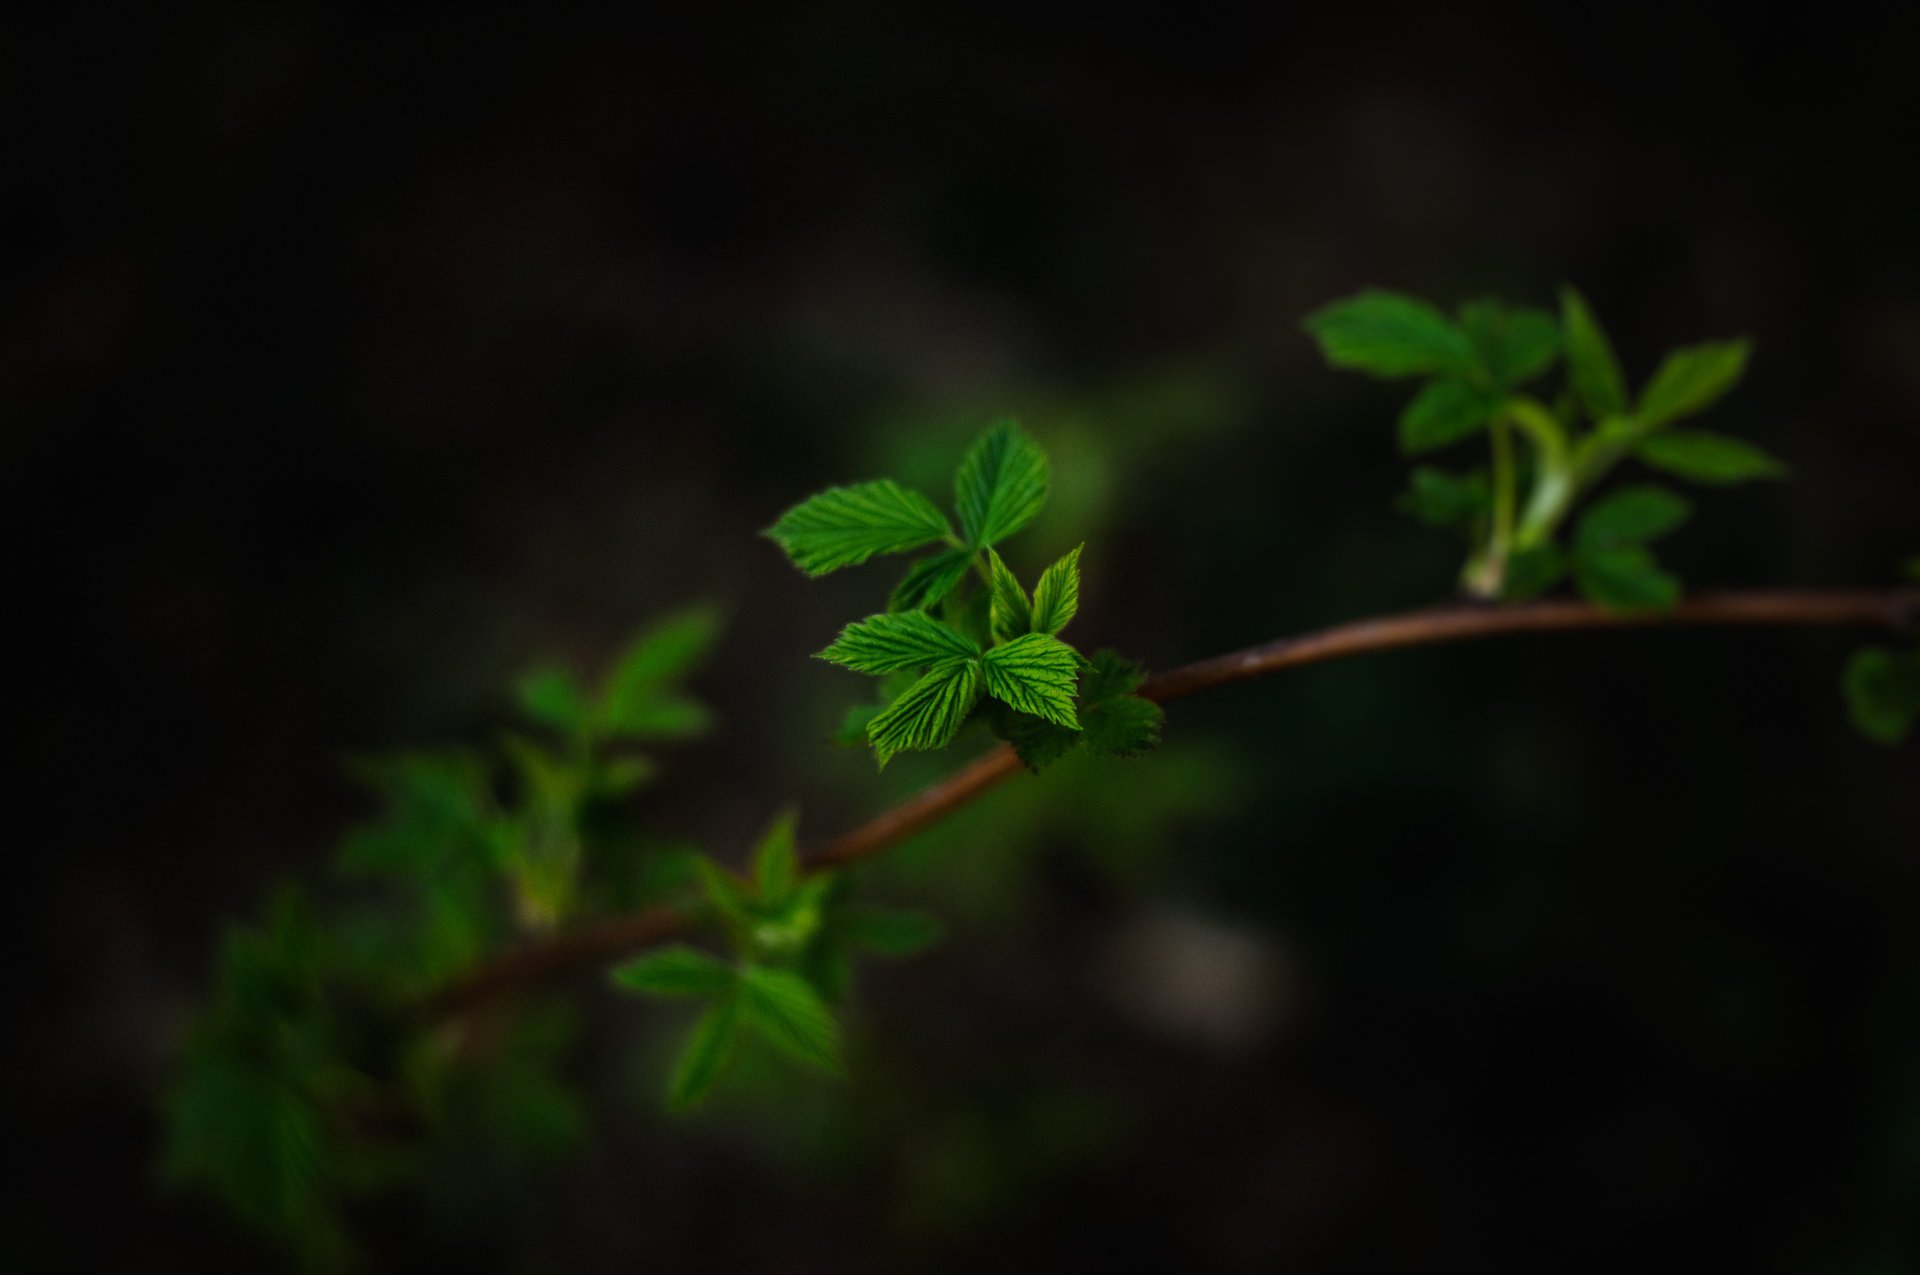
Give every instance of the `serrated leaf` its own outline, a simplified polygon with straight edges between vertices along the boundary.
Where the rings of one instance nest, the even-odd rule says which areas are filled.
[[[1727,342],[1706,343],[1672,352],[1642,392],[1635,416],[1641,428],[1652,429],[1703,410],[1734,387],[1742,376],[1752,346],[1745,339]]]
[[[709,1093],[730,1059],[739,1036],[742,1015],[738,994],[729,994],[710,1007],[697,1022],[682,1051],[669,1084],[669,1105],[673,1110],[683,1111],[695,1105]]]
[[[1134,693],[1144,680],[1144,672],[1138,664],[1127,660],[1111,649],[1100,649],[1087,663],[1081,688],[1083,702],[1092,705],[1113,698]]]
[[[963,461],[956,475],[955,502],[967,544],[976,549],[996,544],[1027,526],[1043,507],[1048,495],[1048,465],[1045,455],[1012,420],[1002,420],[978,439]]]
[[[1080,585],[1079,561],[1084,545],[1075,548],[1052,565],[1043,573],[1035,589],[1032,611],[1032,631],[1057,635],[1074,617],[1078,610]]]
[[[797,814],[788,810],[777,817],[757,847],[753,858],[755,883],[761,904],[765,907],[777,910],[783,908],[790,899],[799,881],[800,869],[795,842]]]
[[[988,549],[990,581],[990,634],[997,643],[1032,631],[1031,604],[1021,585],[996,552]]]
[[[890,597],[889,610],[894,612],[932,608],[945,599],[965,576],[971,566],[972,553],[965,549],[952,549],[943,553],[916,561]]]
[[[905,552],[952,535],[947,518],[925,497],[888,479],[827,489],[790,510],[765,533],[784,549],[794,564],[809,575],[818,576],[866,561],[875,555]]]
[[[1459,441],[1486,427],[1493,413],[1493,403],[1485,393],[1463,380],[1443,376],[1431,382],[1403,408],[1399,421],[1399,442],[1404,453],[1417,454],[1437,449]]]
[[[1360,371],[1379,378],[1390,379],[1441,372],[1464,373],[1470,366],[1471,354],[1465,334],[1441,312],[1421,300],[1385,291],[1369,290],[1323,307],[1306,318],[1304,326],[1315,337],[1327,362],[1332,366]]]
[[[914,954],[936,944],[945,936],[946,927],[938,918],[923,912],[858,906],[845,909],[835,920],[835,932],[848,943],[885,955],[901,956]]]
[[[1678,578],[1661,570],[1650,551],[1637,545],[1605,549],[1583,549],[1576,558],[1575,577],[1581,590],[1589,600],[1609,610],[1630,611],[1671,608],[1679,599],[1681,588]]]
[[[1464,526],[1487,511],[1490,505],[1490,485],[1486,471],[1478,470],[1465,474],[1456,474],[1430,467],[1418,467],[1410,475],[1410,490],[1398,501],[1398,507],[1430,526],[1444,528]]]
[[[584,689],[571,671],[560,666],[542,666],[523,676],[515,687],[521,709],[531,718],[558,731],[570,733],[582,728],[590,720],[591,712]]]
[[[1903,653],[1884,648],[1867,648],[1854,653],[1846,666],[1842,683],[1852,722],[1863,735],[1888,746],[1900,744],[1911,732],[1916,718],[1920,716],[1920,652]]]
[[[926,674],[870,722],[867,733],[882,768],[899,751],[938,749],[950,742],[979,698],[982,672],[974,661],[956,661]]]
[[[621,987],[644,994],[667,997],[709,997],[719,995],[732,987],[738,977],[734,968],[713,956],[686,946],[675,946],[648,954],[617,968],[611,977]]]
[[[772,1045],[796,1060],[836,1075],[845,1075],[838,1028],[827,1005],[807,980],[790,971],[762,966],[749,966],[743,973],[741,1005],[749,1025]]]
[[[980,647],[969,638],[921,610],[878,615],[846,627],[836,640],[815,656],[854,671],[871,674],[885,674],[927,668],[957,659],[970,659],[980,655]]]
[[[1001,728],[1001,735],[1013,748],[1024,766],[1036,774],[1064,757],[1082,742],[1082,733],[1027,714],[1009,713]]]
[[[1481,300],[1461,307],[1459,323],[1466,336],[1477,366],[1491,384],[1503,390],[1513,388],[1547,370],[1560,350],[1559,325],[1551,314],[1537,309],[1507,306],[1497,301]]]
[[[1546,544],[1519,551],[1509,556],[1502,581],[1501,596],[1506,601],[1526,601],[1541,595],[1565,578],[1569,567],[1566,556],[1557,546]]]
[[[1663,488],[1652,486],[1631,486],[1616,490],[1592,505],[1582,516],[1578,525],[1576,543],[1581,552],[1610,550],[1641,545],[1670,533],[1690,516],[1692,505],[1683,498]]]
[[[1081,718],[1087,748],[1096,754],[1113,757],[1133,757],[1158,747],[1165,714],[1158,704],[1133,695],[1123,695],[1104,700],[1082,711]]]
[[[1785,477],[1788,467],[1764,450],[1738,439],[1703,431],[1677,431],[1651,435],[1640,442],[1635,449],[1638,458],[1650,465],[1678,476],[1708,484],[1734,484],[1757,479]]]
[[[1562,322],[1568,375],[1575,393],[1591,418],[1596,421],[1627,411],[1627,393],[1623,374],[1609,339],[1582,295],[1570,285],[1560,288]]]
[[[1074,707],[1080,660],[1073,648],[1050,635],[1031,633],[988,650],[981,661],[987,692],[1013,708],[1075,730],[1079,726]]]

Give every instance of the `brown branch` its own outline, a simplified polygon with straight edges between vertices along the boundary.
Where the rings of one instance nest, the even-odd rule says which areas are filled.
[[[1870,627],[1904,630],[1920,626],[1920,588],[1849,591],[1784,590],[1702,595],[1660,612],[1612,613],[1577,600],[1550,600],[1514,606],[1455,604],[1348,623],[1300,636],[1281,639],[1179,668],[1146,680],[1139,693],[1160,702],[1299,666],[1388,650],[1520,633],[1675,626]],[[504,993],[598,967],[632,951],[688,931],[697,923],[694,916],[662,906],[606,921],[508,953],[453,981],[426,1004],[429,1018],[460,1014]],[[1016,755],[1001,744],[906,801],[818,848],[806,861],[809,872],[844,866],[887,850],[978,797],[1021,769]]]

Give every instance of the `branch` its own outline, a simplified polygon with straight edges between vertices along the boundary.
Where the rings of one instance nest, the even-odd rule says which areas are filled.
[[[1148,679],[1138,693],[1160,703],[1299,666],[1389,650],[1512,634],[1557,631],[1692,626],[1913,628],[1920,625],[1920,588],[1872,590],[1784,590],[1715,594],[1686,599],[1670,610],[1615,614],[1578,600],[1552,600],[1512,606],[1465,602],[1348,623],[1300,636],[1284,638],[1186,666]],[[632,951],[692,930],[697,916],[658,905],[510,952],[454,980],[424,1005],[429,1019],[462,1014],[500,995],[604,965]],[[878,855],[975,799],[1021,769],[1014,751],[1003,743],[897,806],[818,848],[805,862],[809,872],[845,866]]]

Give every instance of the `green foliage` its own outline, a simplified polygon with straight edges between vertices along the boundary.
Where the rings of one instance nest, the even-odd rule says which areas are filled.
[[[1032,632],[1056,635],[1070,623],[1078,612],[1080,583],[1079,561],[1084,546],[1077,547],[1044,571],[1035,589],[1031,614]]]
[[[1901,743],[1910,735],[1916,718],[1920,716],[1920,649],[1904,652],[1874,646],[1854,653],[1846,667],[1842,684],[1852,722],[1861,733],[1878,742],[1891,746]]]
[[[894,701],[871,719],[866,733],[882,768],[898,752],[936,750],[949,744],[966,721],[980,696],[982,673],[978,660],[948,662],[924,675]]]
[[[1461,581],[1470,594],[1513,601],[1536,597],[1570,576],[1589,599],[1612,610],[1671,607],[1680,597],[1680,581],[1658,564],[1646,543],[1669,528],[1640,534],[1614,524],[1646,504],[1643,492],[1581,521],[1572,547],[1560,543],[1561,528],[1620,462],[1631,458],[1678,477],[1717,486],[1785,475],[1785,466],[1758,447],[1717,433],[1670,431],[1669,425],[1705,410],[1738,384],[1750,350],[1744,340],[1704,344],[1672,352],[1633,402],[1612,344],[1584,298],[1570,286],[1561,288],[1559,314],[1492,301],[1469,302],[1454,319],[1413,298],[1373,290],[1316,311],[1305,323],[1331,365],[1388,377],[1430,376],[1398,417],[1401,450],[1415,456],[1488,435],[1489,469],[1459,474],[1421,466],[1400,506],[1427,525],[1466,531],[1471,548]],[[1564,355],[1567,386],[1549,405],[1521,391]],[[1685,511],[1666,497],[1663,509]]]
[[[949,522],[927,498],[887,480],[828,489],[788,511],[766,534],[778,543],[800,569],[815,577],[864,562],[877,555],[906,552],[952,536]]]
[[[963,461],[955,478],[955,501],[967,547],[978,550],[1000,543],[1025,527],[1037,516],[1047,499],[1049,480],[1047,458],[1010,419],[997,424],[979,439]]]

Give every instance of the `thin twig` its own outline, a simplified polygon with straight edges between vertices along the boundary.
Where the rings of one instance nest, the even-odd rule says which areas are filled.
[[[1514,606],[1473,603],[1448,605],[1348,623],[1301,636],[1284,638],[1182,667],[1146,680],[1141,695],[1162,702],[1299,666],[1388,650],[1520,633],[1677,626],[1866,627],[1906,630],[1920,627],[1920,588],[1875,590],[1782,590],[1716,594],[1686,599],[1670,610],[1615,614],[1577,600],[1549,600]],[[658,905],[512,951],[451,982],[425,1005],[429,1018],[461,1014],[499,995],[601,966],[631,952],[691,930],[696,916]],[[806,860],[808,872],[840,867],[880,854],[975,799],[1021,769],[1015,753],[1003,743],[886,812],[819,847]]]

